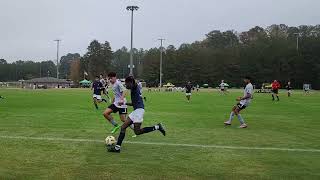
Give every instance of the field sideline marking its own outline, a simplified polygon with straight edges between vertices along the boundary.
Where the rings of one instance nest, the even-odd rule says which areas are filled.
[[[132,144],[148,145],[169,146],[188,147],[209,148],[223,149],[244,150],[262,150],[277,151],[281,151],[302,152],[319,152],[320,154],[320,149],[304,149],[284,148],[263,147],[254,147],[234,146],[213,145],[187,144],[171,143],[151,142],[143,142],[125,141],[125,143]],[[54,141],[60,141],[81,142],[86,142],[103,143],[103,141],[102,140],[84,139],[80,139],[62,138],[42,137],[37,137],[17,136],[0,136],[0,138],[5,139],[18,139],[33,140]]]

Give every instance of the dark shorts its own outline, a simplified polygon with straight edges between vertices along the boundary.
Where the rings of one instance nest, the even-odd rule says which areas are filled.
[[[278,94],[278,89],[274,89],[271,91],[275,94]]]
[[[119,112],[120,115],[125,114],[127,114],[127,108],[119,108],[113,104],[111,104],[108,108],[112,110],[114,114],[115,113]]]
[[[238,103],[237,106],[240,110],[242,110],[246,108],[246,106],[244,105],[240,105],[242,104]]]
[[[220,89],[221,91],[225,91],[225,89]]]

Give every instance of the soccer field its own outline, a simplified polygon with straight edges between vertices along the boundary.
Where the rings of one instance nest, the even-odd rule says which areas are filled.
[[[231,108],[235,103],[235,98],[243,94],[240,90],[232,92],[227,95],[222,95],[216,92],[201,92],[193,94],[191,103],[187,103],[183,93],[163,92],[143,92],[147,98],[145,116],[143,126],[148,126],[162,121],[167,129],[167,136],[163,136],[158,132],[151,133],[132,138],[133,132],[129,129],[120,154],[107,153],[103,141],[106,136],[110,135],[111,125],[105,122],[102,113],[107,104],[100,104],[100,110],[96,110],[92,104],[91,93],[89,89],[34,90],[0,89],[0,94],[6,98],[0,100],[0,179],[152,179],[307,179],[320,179],[320,92],[312,92],[308,97],[299,92],[295,92],[291,98],[286,97],[284,91],[280,93],[281,102],[272,102],[270,94],[255,94],[251,106],[243,112],[243,116],[249,127],[245,129],[238,129],[239,124],[236,116],[232,127],[224,128],[223,122],[228,118]],[[119,123],[119,116],[114,116]]]

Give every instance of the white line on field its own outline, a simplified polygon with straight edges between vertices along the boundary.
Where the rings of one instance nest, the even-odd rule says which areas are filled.
[[[302,152],[315,152],[320,153],[320,149],[304,149],[284,148],[263,147],[254,147],[234,146],[230,146],[214,145],[210,145],[190,144],[163,143],[159,142],[149,142],[129,141],[125,141],[125,143],[134,144],[148,145],[167,146],[189,147],[208,148],[224,149],[243,150],[262,150],[277,151],[281,151]],[[60,141],[81,142],[86,142],[103,143],[103,140],[85,139],[78,139],[64,138],[44,137],[37,137],[17,136],[0,136],[1,139],[18,139],[33,140],[54,141]]]

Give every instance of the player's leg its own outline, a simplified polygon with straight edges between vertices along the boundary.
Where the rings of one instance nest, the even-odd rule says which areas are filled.
[[[234,106],[233,107],[228,120],[225,122],[223,123],[227,126],[232,124],[232,120],[233,120],[235,114],[235,110],[237,106],[236,105]]]
[[[276,93],[277,101],[281,100],[279,98],[279,94],[278,89]]]
[[[126,121],[127,117],[127,108],[119,108],[119,116],[121,121],[124,122]],[[129,127],[133,130],[134,130],[134,126],[132,123]]]
[[[128,126],[129,127],[132,123],[131,119],[128,117],[126,121],[125,121],[121,127],[121,129],[120,133],[118,137],[117,143],[115,147],[108,150],[110,152],[117,152],[119,153],[121,149],[121,146],[126,134],[126,130]]]
[[[243,105],[238,106],[235,110],[235,116],[236,114],[240,123],[240,128],[247,128],[247,126],[245,122],[240,113],[241,110],[245,109],[245,106]]]
[[[274,94],[275,94],[273,89],[272,91],[272,101],[276,100],[275,99]]]
[[[116,122],[111,114],[114,112],[117,112],[117,109],[114,104],[110,105],[103,113],[103,115],[114,127],[111,132],[112,134],[116,132],[116,131],[120,129],[120,127]]]
[[[147,127],[141,128],[142,123],[134,123],[134,131],[136,135],[141,135],[143,134],[152,132],[158,130],[165,136],[166,132],[164,128],[160,122],[159,124],[149,127]]]
[[[98,104],[97,106],[98,102],[97,104],[97,99],[94,95],[93,100],[93,102],[96,109],[98,110]]]

